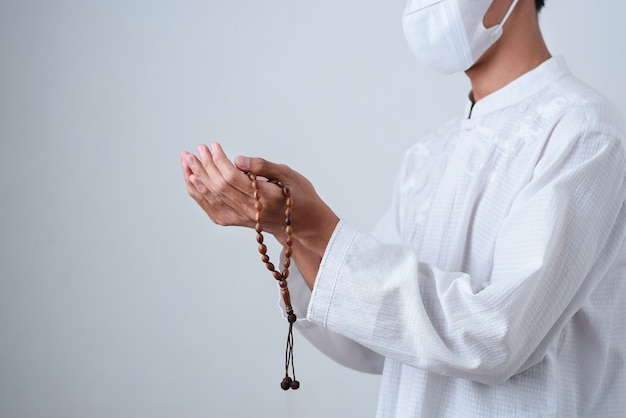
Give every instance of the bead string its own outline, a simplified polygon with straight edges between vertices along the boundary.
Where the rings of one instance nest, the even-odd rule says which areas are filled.
[[[262,208],[259,191],[257,178],[255,174],[248,172],[247,174],[252,183],[252,187],[254,191],[255,206],[255,230],[257,233],[256,239],[258,244],[258,250],[261,255],[261,259],[278,283],[286,310],[289,326],[285,354],[285,376],[281,383],[281,389],[286,390],[290,389],[297,390],[300,386],[300,382],[296,380],[294,363],[293,348],[293,325],[297,318],[292,307],[287,282],[291,260],[292,251],[291,247],[293,230],[291,225],[292,201],[289,188],[285,186],[280,181],[272,179],[268,181],[280,187],[285,198],[285,230],[286,238],[285,240],[283,270],[281,272],[277,270],[267,254],[267,247],[264,243],[264,237],[262,233],[262,218],[261,214]],[[291,376],[288,374],[291,367]]]

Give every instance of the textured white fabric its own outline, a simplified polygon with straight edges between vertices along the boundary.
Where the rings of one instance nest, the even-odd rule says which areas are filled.
[[[383,374],[377,416],[383,417],[626,417],[626,167],[624,131],[620,117],[603,98],[569,74],[562,59],[552,59],[467,109],[469,115],[447,123],[408,150],[396,181],[391,208],[371,236],[343,221],[338,225],[324,255],[312,294],[296,272],[290,279],[293,301],[300,318],[296,326],[315,346],[340,363],[364,371]]]

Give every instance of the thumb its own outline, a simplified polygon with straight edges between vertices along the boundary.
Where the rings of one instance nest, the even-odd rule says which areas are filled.
[[[250,172],[256,175],[270,179],[281,180],[286,180],[287,173],[289,170],[285,165],[273,163],[261,158],[253,158],[241,156],[237,156],[235,159],[235,164],[239,170],[246,172]]]

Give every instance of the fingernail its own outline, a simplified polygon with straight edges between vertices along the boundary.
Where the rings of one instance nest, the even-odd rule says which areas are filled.
[[[250,162],[250,158],[249,157],[237,156],[235,160],[235,163],[239,169],[245,170],[249,169]]]
[[[200,145],[197,147],[198,151],[203,159],[206,157],[207,149],[205,146],[201,145]]]
[[[202,184],[200,180],[195,176],[191,176],[190,179],[194,186],[198,188],[201,187]]]
[[[193,167],[195,164],[195,158],[192,157],[194,156],[188,155],[185,159],[187,163],[190,167]]]

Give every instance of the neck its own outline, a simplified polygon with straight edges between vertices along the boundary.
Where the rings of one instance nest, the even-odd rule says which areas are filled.
[[[551,57],[541,34],[533,1],[520,1],[503,28],[503,35],[466,73],[470,79],[472,86],[471,98],[474,103],[503,87],[527,72],[532,70]]]

